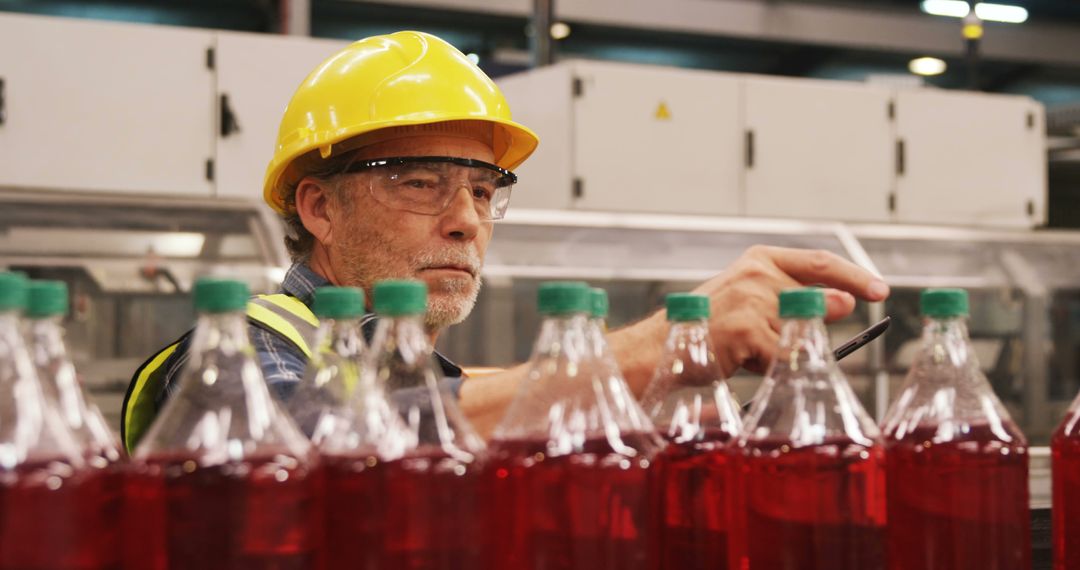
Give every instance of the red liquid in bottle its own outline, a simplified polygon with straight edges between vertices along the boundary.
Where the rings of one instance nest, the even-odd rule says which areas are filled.
[[[706,434],[706,440],[679,444],[672,441],[658,457],[656,463],[656,504],[660,510],[657,542],[659,567],[663,569],[698,570],[726,570],[728,566],[728,528],[729,504],[728,488],[731,458],[724,446],[730,435],[722,432]]]
[[[116,499],[110,492],[110,479],[101,472],[93,469],[73,470],[68,464],[58,462],[42,464],[24,464],[14,471],[0,474],[0,570],[94,570],[119,568],[119,557],[115,549],[108,551],[108,539],[117,520],[108,518],[111,508],[115,509]]]
[[[1077,422],[1069,419],[1058,428],[1051,441],[1053,467],[1052,480],[1053,491],[1052,526],[1055,570],[1080,570],[1080,433],[1077,429]]]
[[[378,570],[382,568],[382,550],[385,543],[386,514],[388,500],[383,479],[385,464],[373,457],[323,456],[321,464],[328,498],[325,509],[326,549],[327,569]]]
[[[737,451],[738,478],[742,493],[735,493],[737,512],[745,516],[745,537],[737,522],[732,527],[733,567],[740,567],[748,559],[750,570],[878,570],[884,567],[885,480],[883,449],[846,440],[832,440],[812,447],[791,448],[789,442],[752,441]]]
[[[477,511],[480,479],[473,466],[440,454],[429,456],[413,456],[384,464],[385,491],[389,507],[386,512],[386,529],[383,568],[398,570],[473,570],[480,566],[485,548]]]
[[[317,540],[321,533],[320,517],[321,477],[291,460],[266,460],[199,468],[194,460],[170,461],[137,466],[127,478],[126,487],[125,531],[132,540],[125,540],[125,561],[129,568],[160,570],[305,570],[318,567],[316,556]]]
[[[918,428],[899,441],[889,440],[887,447],[887,489],[889,525],[888,538],[889,568],[895,570],[919,569],[966,570],[975,568],[1001,570],[1017,569],[1026,570],[1030,567],[1030,516],[1028,498],[1028,458],[1025,445],[1005,443],[985,425],[971,427],[970,433],[957,435],[954,441],[934,443],[937,426]]]
[[[490,447],[487,477],[489,536],[494,570],[635,570],[647,567],[649,541],[647,525],[656,526],[650,521],[648,510],[649,458],[631,458],[613,452],[607,440],[586,441],[583,453],[546,458],[546,441],[496,442]],[[623,436],[623,442],[637,449],[646,448],[642,436]]]

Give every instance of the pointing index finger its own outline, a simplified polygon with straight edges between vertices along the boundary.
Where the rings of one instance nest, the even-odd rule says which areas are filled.
[[[874,302],[884,300],[889,294],[889,288],[886,283],[868,271],[849,261],[829,251],[771,247],[766,249],[766,253],[776,267],[795,280],[805,285],[818,284],[848,292],[865,300]]]

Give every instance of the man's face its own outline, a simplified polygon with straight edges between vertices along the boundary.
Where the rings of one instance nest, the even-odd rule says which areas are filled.
[[[352,197],[351,204],[341,211],[331,206],[332,240],[326,247],[335,273],[344,284],[362,287],[369,292],[376,281],[387,279],[417,279],[425,282],[430,293],[426,325],[434,333],[464,320],[472,310],[481,286],[480,272],[485,252],[492,235],[492,223],[480,220],[468,189],[463,187],[455,193],[445,211],[437,215],[426,215],[390,208],[375,200],[367,189],[373,174],[362,172],[350,176],[342,189]],[[421,156],[448,156],[494,162],[493,150],[484,143],[471,139],[438,135],[389,140],[360,149],[358,159]]]

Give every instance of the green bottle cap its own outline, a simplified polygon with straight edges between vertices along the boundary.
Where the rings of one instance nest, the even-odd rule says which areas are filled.
[[[0,311],[25,310],[27,302],[27,284],[28,280],[24,274],[17,272],[0,272]]]
[[[591,316],[594,318],[598,318],[603,319],[607,317],[609,312],[609,299],[605,290],[600,288],[590,288],[591,302]]]
[[[374,309],[377,314],[392,317],[422,315],[427,311],[427,287],[424,282],[415,280],[387,280],[376,283],[373,290],[374,298]]]
[[[826,311],[824,293],[821,289],[813,288],[786,289],[779,294],[779,307],[780,317],[786,319],[803,319],[825,317]]]
[[[250,295],[248,287],[245,283],[234,280],[214,278],[201,278],[196,281],[194,288],[194,302],[196,311],[206,313],[222,313],[236,311],[241,311],[245,309]]]
[[[347,319],[361,317],[366,310],[363,290],[353,287],[339,287],[327,286],[316,289],[313,299],[312,310],[318,318],[339,319]]]
[[[922,291],[920,298],[921,311],[923,315],[932,318],[965,317],[969,315],[969,298],[966,290],[954,288],[941,288],[937,289],[927,289]]]
[[[675,322],[692,321],[710,318],[710,306],[708,296],[686,293],[673,293],[666,296],[667,320]]]
[[[68,311],[68,289],[65,282],[50,280],[36,280],[29,283],[27,291],[28,300],[26,313],[28,317],[36,319],[46,318],[59,315],[66,315]]]
[[[538,311],[544,315],[566,315],[576,313],[592,314],[592,301],[591,290],[586,283],[578,281],[552,281],[542,283],[538,290]]]

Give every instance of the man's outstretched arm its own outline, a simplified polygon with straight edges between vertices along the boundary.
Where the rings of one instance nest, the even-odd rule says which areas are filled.
[[[889,294],[889,287],[873,274],[828,251],[791,249],[754,245],[727,269],[700,285],[693,292],[710,296],[712,313],[709,324],[722,373],[729,376],[741,367],[756,372],[763,372],[774,356],[779,339],[778,297],[781,290],[807,285],[826,286],[827,318],[831,321],[845,317],[853,311],[856,297],[872,302],[883,301]],[[629,385],[636,395],[640,395],[650,380],[667,335],[666,315],[659,311],[638,322],[611,332],[609,342]],[[520,365],[498,374],[465,380],[460,393],[460,406],[479,432],[486,438],[501,419],[527,373],[526,365]]]

